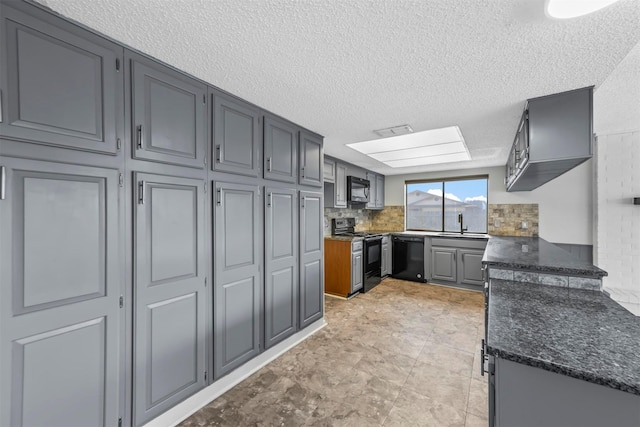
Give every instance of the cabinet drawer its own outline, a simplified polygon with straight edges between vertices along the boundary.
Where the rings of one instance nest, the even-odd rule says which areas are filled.
[[[352,244],[352,252],[362,251],[363,249],[363,241],[353,241]]]

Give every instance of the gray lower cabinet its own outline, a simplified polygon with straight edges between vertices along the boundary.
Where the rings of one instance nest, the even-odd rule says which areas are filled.
[[[259,152],[262,139],[261,118],[260,110],[241,100],[222,93],[213,89],[209,89],[213,99],[212,118],[212,168],[217,171],[227,172],[256,177],[260,174],[260,161]]]
[[[299,321],[300,328],[304,328],[322,317],[323,312],[324,279],[323,274],[323,204],[322,193],[302,191],[299,193],[300,199],[300,275],[299,284],[300,288]]]
[[[260,273],[260,248],[262,244],[259,209],[259,188],[255,185],[238,184],[223,182],[214,182],[213,189],[214,205],[214,309],[214,375],[216,379],[226,374],[255,356],[260,352],[260,340],[262,288]]]
[[[460,283],[465,284],[482,286],[484,283],[483,277],[482,262],[484,251],[480,250],[466,249],[458,249],[458,279]]]
[[[456,282],[457,278],[457,249],[432,246],[431,269],[431,275],[432,279],[447,281]]]
[[[135,173],[134,236],[134,291],[135,297],[134,316],[135,320],[134,341],[134,424],[140,426],[205,386],[205,334],[206,268],[204,182],[200,180],[139,173]]]
[[[154,61],[132,52],[126,50],[127,74],[131,97],[131,140],[133,157],[137,159],[201,168],[205,167],[207,128],[206,85]]]
[[[494,387],[490,389],[490,399],[494,404],[495,416],[489,418],[494,420],[492,427],[512,426],[527,427],[552,426],[575,427],[591,427],[612,426],[627,427],[638,426],[640,422],[640,396],[629,392],[625,392],[606,386],[592,383],[530,366],[491,356],[491,360],[495,361],[495,372],[490,379]]]
[[[300,145],[299,174],[299,184],[317,187],[323,187],[324,166],[323,157],[323,142],[322,138],[305,131],[300,131],[299,136]]]
[[[3,2],[0,6],[1,27],[0,70],[0,133],[3,137],[16,138],[32,142],[109,154],[117,153],[117,140],[122,137],[123,123],[123,73],[118,71],[123,55],[123,48],[76,26],[72,25],[23,2]]]
[[[381,260],[381,276],[384,277],[390,275],[392,271],[391,245],[389,243],[390,239],[389,236],[383,236],[382,238],[381,253],[382,251]]]
[[[356,242],[352,242],[352,251],[351,255],[352,259],[351,268],[351,288],[350,290],[352,294],[357,291],[363,287],[364,274],[363,267],[363,241],[358,241]]]
[[[270,188],[268,186],[265,190],[265,309],[265,348],[269,348],[291,335],[297,330],[298,314],[298,222],[297,191],[293,189]]]
[[[121,331],[124,319],[124,310],[120,308],[119,299],[123,292],[124,277],[120,254],[124,249],[120,231],[122,204],[118,170],[0,157],[0,168],[4,178],[4,191],[0,200],[0,346],[0,426],[63,426],[116,425],[125,412],[120,405],[124,341]]]
[[[293,125],[273,117],[267,116],[264,120],[264,178],[284,182],[295,184],[296,182],[298,153],[298,141],[297,128]]]

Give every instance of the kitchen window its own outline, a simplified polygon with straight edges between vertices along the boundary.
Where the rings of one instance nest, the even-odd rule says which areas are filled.
[[[436,180],[406,181],[405,216],[406,230],[445,232],[460,232],[461,226],[458,220],[461,213],[463,221],[462,226],[470,233],[487,233],[487,210],[488,176],[474,176],[476,177],[453,178]]]

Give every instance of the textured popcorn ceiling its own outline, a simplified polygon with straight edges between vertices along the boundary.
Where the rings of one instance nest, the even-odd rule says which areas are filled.
[[[386,174],[406,173],[504,164],[526,98],[592,85],[600,85],[640,39],[640,0],[623,0],[592,15],[566,21],[550,20],[543,13],[543,0],[101,0],[37,0],[51,9],[325,136],[325,153]],[[470,151],[473,161],[422,167],[393,169],[343,145],[376,138],[373,130],[408,123],[416,131],[459,125]]]

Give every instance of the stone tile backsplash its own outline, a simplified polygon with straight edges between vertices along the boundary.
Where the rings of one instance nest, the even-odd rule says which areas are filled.
[[[405,225],[405,210],[404,206],[386,206],[382,211],[373,211],[371,222],[371,230],[378,230],[394,232],[399,232],[404,231]]]
[[[488,234],[498,236],[512,236],[535,237],[539,236],[539,221],[538,204],[488,204]],[[522,225],[526,222],[526,228]]]
[[[337,218],[352,217],[356,218],[356,231],[366,231],[371,229],[371,215],[374,211],[363,209],[337,208],[324,208],[324,235],[331,235],[331,218]]]

